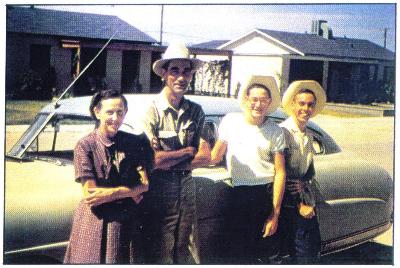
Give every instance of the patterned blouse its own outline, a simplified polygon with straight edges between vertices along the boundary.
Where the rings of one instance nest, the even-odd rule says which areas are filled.
[[[79,141],[75,147],[74,156],[75,178],[77,182],[81,182],[86,179],[95,179],[98,186],[109,187],[113,187],[121,185],[129,186],[133,186],[139,182],[140,177],[136,168],[140,166],[150,171],[153,164],[153,151],[148,140],[145,135],[135,135],[120,131],[116,135],[113,140],[109,139],[101,134],[97,129],[91,133]],[[110,178],[110,173],[114,165],[117,169],[120,176]]]

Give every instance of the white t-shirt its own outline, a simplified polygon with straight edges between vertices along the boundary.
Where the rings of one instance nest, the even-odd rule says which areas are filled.
[[[275,123],[269,120],[260,126],[253,125],[246,122],[245,117],[243,113],[229,113],[222,120],[219,127],[219,140],[223,141],[227,143],[227,153],[226,158],[228,171],[231,176],[233,185],[235,186],[246,185],[260,185],[272,182],[275,176],[274,159],[274,154],[278,152],[283,152],[285,148],[285,137],[282,129]]]

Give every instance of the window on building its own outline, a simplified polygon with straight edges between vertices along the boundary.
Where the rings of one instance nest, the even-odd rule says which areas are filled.
[[[86,71],[87,75],[91,77],[103,77],[103,79],[106,75],[106,68],[107,50],[103,50],[102,52]],[[81,51],[80,60],[80,64],[82,69],[86,67],[86,66],[96,55],[99,51],[99,48],[82,48]]]
[[[395,77],[395,69],[394,67],[386,66],[384,68],[384,74],[383,76],[384,82],[393,82]]]
[[[150,91],[151,92],[160,92],[162,85],[162,83],[161,78],[152,71],[151,72]],[[157,59],[158,61],[161,57],[162,53],[160,52],[154,52],[156,51],[152,52],[152,65]]]
[[[376,74],[377,66],[373,65],[369,65],[369,77],[368,75],[369,80],[376,80]]]
[[[139,80],[140,51],[130,50],[124,50],[122,54],[122,61],[121,84],[121,88],[123,93],[142,93],[142,86]]]
[[[74,87],[73,94],[77,96],[93,95],[94,93],[107,87],[106,75],[107,61],[107,50],[103,50],[102,52],[96,59],[89,67],[76,83]],[[98,52],[99,52],[100,48],[83,48],[81,47],[80,51],[79,60],[80,72],[82,72],[90,62],[94,59]],[[76,57],[72,55],[71,62],[72,68],[76,67]]]
[[[34,71],[41,75],[45,74],[48,69],[49,69],[50,65],[50,45],[40,45],[34,44],[30,46],[30,68]]]

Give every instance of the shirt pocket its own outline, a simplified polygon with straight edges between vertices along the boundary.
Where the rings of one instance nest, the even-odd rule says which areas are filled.
[[[175,150],[180,148],[179,143],[178,136],[176,132],[174,131],[159,131],[159,135],[158,136],[161,148],[166,151]]]
[[[179,134],[179,139],[182,145],[185,147],[189,146],[193,146],[195,136],[197,127],[197,124],[193,121],[191,121],[181,127]]]

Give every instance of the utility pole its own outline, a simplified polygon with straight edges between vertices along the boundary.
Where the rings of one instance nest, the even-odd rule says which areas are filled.
[[[388,28],[384,28],[384,48],[386,48],[387,33]]]
[[[162,45],[163,29],[163,17],[164,5],[161,5],[161,18],[160,33],[160,45]]]

